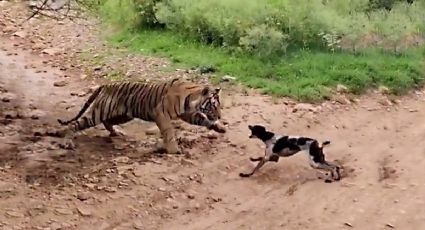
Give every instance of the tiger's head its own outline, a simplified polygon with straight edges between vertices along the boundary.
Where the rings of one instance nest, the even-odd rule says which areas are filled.
[[[205,87],[202,91],[202,95],[204,99],[201,103],[200,107],[200,111],[205,114],[208,118],[210,120],[215,121],[221,119],[221,111],[220,96],[221,88],[217,88]]]

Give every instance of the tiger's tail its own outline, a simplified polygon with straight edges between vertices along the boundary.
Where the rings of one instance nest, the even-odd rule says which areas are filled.
[[[103,88],[103,86],[100,86],[95,90],[85,103],[82,108],[77,115],[73,118],[67,121],[64,121],[60,119],[57,119],[58,122],[62,125],[66,125],[80,118],[93,102],[100,93]]]

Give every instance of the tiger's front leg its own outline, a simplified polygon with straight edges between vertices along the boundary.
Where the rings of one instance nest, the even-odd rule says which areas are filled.
[[[195,111],[197,112],[190,113],[186,113],[180,116],[181,119],[193,125],[196,125],[205,127],[211,130],[211,129],[217,132],[221,133],[225,133],[226,131],[225,126],[221,125],[219,121],[213,121],[209,120],[207,116],[203,113],[199,111]]]
[[[163,138],[164,146],[165,150],[170,154],[180,154],[181,152],[179,148],[174,134],[174,130],[172,125],[171,123],[171,119],[168,118],[164,115],[160,113],[156,115],[156,119],[155,121],[160,131]]]

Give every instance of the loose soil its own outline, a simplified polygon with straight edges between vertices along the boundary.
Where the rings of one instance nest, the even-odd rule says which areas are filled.
[[[69,21],[57,22],[44,18],[35,18],[20,27],[19,23],[29,15],[22,4],[0,1],[0,138],[0,229],[243,229],[423,229],[425,225],[425,91],[416,91],[402,98],[391,99],[374,92],[351,100],[343,95],[337,95],[334,100],[317,105],[298,104],[287,99],[274,99],[249,90],[238,90],[224,83],[224,118],[227,123],[228,133],[220,135],[180,122],[175,123],[180,143],[186,154],[178,155],[159,154],[152,151],[161,137],[153,123],[134,121],[122,126],[127,137],[110,139],[102,126],[88,130],[76,137],[77,151],[65,150],[58,147],[62,139],[54,136],[59,127],[55,119],[73,117],[90,93],[113,70],[121,70],[129,79],[137,77],[149,80],[164,79],[177,76],[204,80],[208,77],[184,70],[162,72],[160,68],[169,65],[166,60],[127,54],[122,51],[102,44],[103,39],[93,29],[94,24],[83,24]],[[248,124],[262,124],[280,134],[305,135],[332,142],[326,150],[326,158],[343,166],[343,178],[340,182],[324,183],[322,175],[308,166],[307,155],[301,152],[295,156],[265,165],[259,172],[250,178],[240,178],[238,174],[252,169],[254,165],[247,159],[263,154],[263,146],[259,141],[248,138]]]

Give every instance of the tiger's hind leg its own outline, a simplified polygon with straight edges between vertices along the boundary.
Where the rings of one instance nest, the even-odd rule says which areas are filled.
[[[106,130],[109,131],[109,136],[111,137],[122,136],[126,136],[126,134],[124,131],[120,130],[117,129],[112,126],[117,125],[118,125],[126,123],[134,119],[127,116],[119,116],[117,117],[106,120],[102,122]]]

